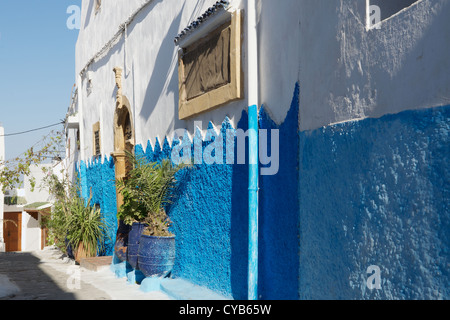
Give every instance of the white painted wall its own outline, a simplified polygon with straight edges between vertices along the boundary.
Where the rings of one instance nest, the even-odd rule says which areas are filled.
[[[334,1],[323,0],[309,1],[300,1],[300,83],[301,87],[300,116],[301,130],[314,129],[331,123],[366,117],[377,117],[410,109],[421,109],[449,104],[450,92],[449,60],[450,52],[450,23],[448,18],[450,14],[450,2],[445,0],[422,0],[382,22],[381,29],[366,30],[366,1],[356,0]]]
[[[47,187],[43,183],[43,179],[45,175],[43,171],[43,167],[49,170],[52,170],[53,166],[52,164],[43,164],[39,165],[34,165],[30,167],[30,176],[24,178],[24,182],[25,196],[28,204],[39,202],[46,202],[50,201],[50,196]],[[35,180],[35,186],[34,190],[32,190],[30,181],[33,176]]]
[[[81,28],[79,33],[78,44],[76,48],[76,72],[78,73],[87,63],[114,35],[118,31],[119,25],[126,21],[127,18],[147,0],[108,1],[103,1],[99,12],[95,14],[95,0],[83,0],[81,11],[82,19]]]
[[[51,202],[52,199],[47,188],[43,182],[45,175],[43,167],[60,176],[60,172],[63,164],[54,162],[53,163],[36,165],[30,167],[30,176],[24,178],[24,188],[23,192],[28,204],[39,202]],[[40,224],[41,216],[38,214],[38,220],[34,219],[31,215],[24,211],[22,213],[22,251],[35,251],[41,249],[41,231]],[[34,177],[36,185],[33,191],[31,190],[30,177]]]
[[[376,117],[405,110],[425,108],[448,104],[450,91],[449,66],[450,46],[448,41],[450,4],[447,0],[423,0],[382,23],[380,30],[366,30],[366,1],[356,0],[335,1],[323,0],[285,0],[281,1],[258,0],[259,33],[260,99],[277,124],[283,122],[290,107],[296,81],[300,83],[300,130],[310,130],[338,122],[368,117]],[[227,115],[235,126],[248,104],[246,99],[209,111],[185,121],[178,120],[177,48],[173,41],[174,37],[213,4],[216,0],[154,0],[137,16],[127,29],[127,37],[122,36],[115,45],[89,67],[93,87],[90,95],[86,90],[87,80],[78,75],[86,64],[113,36],[133,12],[147,1],[109,1],[103,3],[101,11],[96,14],[90,8],[93,1],[83,0],[82,25],[76,51],[76,69],[81,120],[81,159],[87,160],[92,158],[92,125],[101,120],[102,153],[108,157],[113,150],[113,124],[116,91],[113,68],[117,66],[123,69],[123,93],[130,101],[135,125],[136,143],[146,147],[148,139],[154,145],[157,136],[162,144],[164,138],[178,128],[187,128],[192,135],[196,121],[201,121],[204,130],[211,120],[218,127]],[[231,7],[246,10],[246,1],[234,0]],[[243,68],[247,70],[246,37],[244,33]]]
[[[45,187],[41,188],[42,182],[44,175],[42,167],[53,168],[56,174],[60,169],[62,165],[55,166],[52,164],[46,164],[42,165],[35,165],[30,168],[31,174],[36,180],[36,186],[34,191],[31,192],[30,177],[24,177],[24,188],[9,191],[9,195],[12,196],[22,197],[26,199],[28,204],[36,202],[46,202],[51,200],[48,192]],[[21,235],[21,242],[22,244],[21,251],[31,251],[40,250],[41,246],[40,214],[37,220],[33,218],[27,212],[23,211],[23,205],[9,207],[10,212],[22,212]],[[5,249],[3,242],[0,245],[0,252]],[[3,198],[1,203],[2,203],[1,219],[3,219]],[[3,237],[3,225],[0,231],[0,236]]]
[[[59,169],[54,171],[61,172],[59,171],[64,170],[64,173],[60,175],[63,176],[71,181],[76,181],[76,165],[80,160],[80,152],[78,147],[77,138],[77,134],[79,130],[79,125],[81,117],[78,107],[78,89],[73,94],[71,104],[68,110],[67,114],[68,118],[66,122],[65,129],[66,138],[65,149],[65,158]]]
[[[63,163],[61,166],[65,173],[63,174],[71,181],[75,181],[76,175],[76,164],[80,159],[80,153],[77,147],[77,129],[68,129],[66,132],[66,156]]]
[[[41,249],[41,236],[40,221],[35,219],[29,214],[27,212],[23,212],[22,215],[22,251],[27,252],[33,251],[37,251]]]
[[[119,65],[123,70],[123,94],[130,100],[136,131],[136,143],[146,146],[149,139],[153,145],[157,136],[162,144],[166,135],[171,136],[174,129],[187,128],[192,132],[194,131],[194,121],[202,121],[204,130],[210,121],[219,126],[228,115],[234,123],[239,120],[242,110],[247,107],[247,102],[243,100],[203,114],[188,121],[178,121],[178,77],[177,48],[174,43],[175,36],[191,22],[216,2],[212,0],[194,1],[164,0],[166,1],[154,1],[140,13],[128,28],[126,47],[124,37],[101,59],[90,66],[93,89],[89,95],[86,90],[87,80],[81,78],[78,74],[84,67],[92,52],[91,43],[99,43],[98,48],[102,47],[119,28],[119,24],[125,22],[129,15],[122,12],[115,6],[103,7],[96,19],[101,15],[107,16],[108,28],[115,31],[103,31],[105,24],[99,26],[97,31],[93,32],[94,24],[80,30],[80,35],[77,45],[77,62],[76,66],[79,88],[79,107],[83,120],[80,124],[81,133],[81,159],[86,160],[92,158],[92,127],[97,121],[101,121],[101,136],[102,154],[109,156],[114,147],[113,136],[113,124],[116,96],[115,80],[113,68]],[[88,1],[83,1],[82,21],[86,20]],[[241,1],[235,1],[236,8],[241,6]]]

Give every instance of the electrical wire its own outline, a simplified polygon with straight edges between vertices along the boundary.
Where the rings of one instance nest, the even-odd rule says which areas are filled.
[[[92,64],[98,59],[99,59],[116,45],[118,40],[126,30],[127,26],[131,24],[138,14],[146,7],[155,0],[146,0],[140,7],[131,14],[125,22],[119,25],[119,29],[111,39],[91,58],[80,72],[80,76],[83,76],[86,72],[91,64]]]
[[[41,130],[56,126],[63,124],[64,124],[64,122],[61,122],[47,126],[38,128],[25,131],[21,132],[14,133],[8,134],[0,135],[0,137],[7,137],[20,135],[24,134]]]
[[[17,159],[24,155],[28,151],[25,151],[13,158],[8,160],[4,160],[3,163],[15,164],[21,160]],[[36,147],[40,144],[46,141],[53,133],[54,132],[50,132],[50,133],[42,138],[33,145],[28,150],[32,149]],[[60,152],[63,153],[63,151]],[[1,160],[0,162],[1,164]]]

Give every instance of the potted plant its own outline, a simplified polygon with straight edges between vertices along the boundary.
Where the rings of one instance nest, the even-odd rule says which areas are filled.
[[[165,208],[173,200],[175,187],[177,182],[175,176],[178,171],[188,166],[183,164],[175,166],[171,161],[166,159],[159,162],[146,163],[143,159],[138,159],[132,155],[128,154],[134,165],[126,180],[118,181],[118,187],[123,196],[124,202],[119,211],[118,217],[126,223],[132,226],[128,240],[128,261],[134,269],[138,269],[146,276],[152,276],[153,271],[148,270],[149,266],[156,264],[155,259],[162,261],[170,266],[169,259],[173,263],[175,248],[175,237],[169,230],[171,222],[166,213]],[[154,256],[158,253],[159,257]]]
[[[141,195],[137,195],[137,189],[142,183],[142,177],[145,171],[145,164],[142,159],[138,160],[130,153],[126,152],[128,157],[133,165],[133,169],[128,174],[126,179],[118,179],[116,183],[118,190],[122,195],[123,199],[123,203],[118,211],[119,226],[118,235],[116,240],[115,251],[120,260],[126,259],[133,269],[137,269],[137,255],[140,235],[141,235],[145,226],[145,208],[140,199]]]
[[[48,174],[43,178],[50,192],[54,199],[54,203],[51,218],[45,219],[44,224],[49,230],[56,245],[65,253],[74,258],[79,264],[83,258],[90,257],[95,257],[99,251],[103,249],[106,225],[102,216],[100,209],[91,206],[92,194],[86,203],[84,198],[80,197],[80,187],[78,179],[74,184],[65,176],[62,180],[57,176],[49,172],[44,172]]]
[[[138,251],[138,262],[141,272],[147,277],[166,277],[171,271],[175,261],[175,235],[168,230],[172,224],[171,220],[167,215],[165,209],[161,208],[160,210],[149,215],[146,220],[147,225],[141,235]]]
[[[101,210],[100,209],[90,205],[91,198],[86,204],[84,199],[78,196],[73,198],[68,205],[68,207],[70,213],[67,217],[67,240],[71,247],[74,248],[74,254],[76,262],[80,263],[82,258],[95,257],[100,250],[102,249],[105,237],[104,230],[106,226],[102,218]]]

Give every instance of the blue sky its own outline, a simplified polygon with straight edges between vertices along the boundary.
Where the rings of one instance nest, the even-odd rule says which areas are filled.
[[[67,8],[71,5],[81,6],[81,0],[0,0],[0,121],[5,129],[5,134],[20,132],[57,123],[64,118],[69,105],[71,90],[75,80],[75,46],[79,31],[67,29],[67,21],[71,15],[67,13]],[[39,141],[53,129],[62,129],[62,125],[53,128],[11,137],[5,137],[6,151],[6,159],[10,159],[19,155]]]

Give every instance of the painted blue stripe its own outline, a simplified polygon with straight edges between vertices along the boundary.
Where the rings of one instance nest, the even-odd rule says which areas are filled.
[[[258,300],[258,184],[258,170],[259,172],[258,157],[259,149],[258,142],[258,107],[255,105],[249,107],[249,254],[248,277],[248,300]]]

